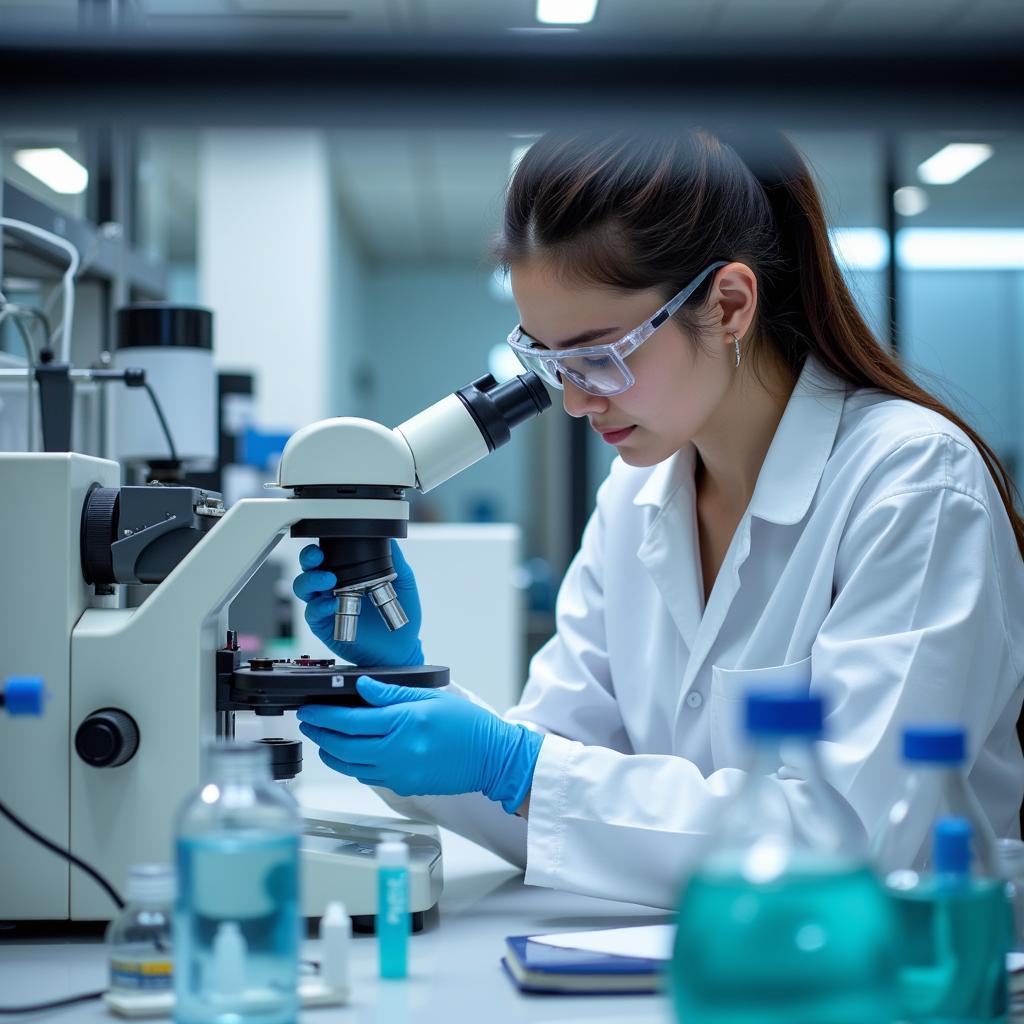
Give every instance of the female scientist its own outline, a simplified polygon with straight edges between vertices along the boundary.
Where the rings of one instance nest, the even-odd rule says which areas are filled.
[[[748,687],[802,687],[825,696],[828,713],[822,756],[827,777],[873,836],[894,796],[904,724],[948,720],[965,724],[971,742],[970,781],[997,835],[1018,836],[1024,765],[1015,727],[1024,694],[1024,523],[1013,506],[1012,485],[989,446],[953,412],[911,380],[860,317],[834,258],[819,197],[806,166],[786,139],[775,134],[745,160],[722,137],[696,129],[679,135],[603,134],[543,137],[522,158],[508,189],[499,253],[509,272],[522,323],[508,339],[523,364],[563,391],[565,411],[588,422],[618,453],[557,599],[557,633],[533,660],[521,702],[501,718],[463,690],[419,691],[362,679],[358,688],[372,708],[305,707],[298,716],[329,767],[376,787],[400,811],[431,818],[525,867],[527,883],[664,907],[673,905],[681,872],[745,776],[738,708]],[[295,588],[314,633],[356,664],[421,664],[415,582],[399,553],[401,599],[410,625],[388,635],[376,613],[360,623],[357,645],[332,642],[335,576],[317,568],[323,555],[313,545],[303,551]],[[792,831],[814,832],[799,766],[782,763],[773,777]]]

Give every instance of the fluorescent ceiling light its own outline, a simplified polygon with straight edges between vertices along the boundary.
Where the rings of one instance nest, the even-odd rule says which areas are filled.
[[[840,227],[831,230],[830,235],[837,260],[845,270],[881,270],[888,264],[888,250],[887,235],[882,228],[858,228]]]
[[[88,184],[88,173],[86,168],[62,149],[58,148],[18,149],[13,157],[15,163],[55,192],[63,194],[77,194],[83,192]]]
[[[1024,229],[904,229],[897,233],[897,253],[901,266],[914,269],[1024,269]]]
[[[905,228],[897,232],[896,241],[899,268],[904,270],[1024,270],[1024,229],[944,228]],[[880,228],[840,228],[831,231],[832,244],[842,268],[848,271],[881,271],[888,266],[888,246],[886,232]]]
[[[929,205],[928,193],[922,188],[915,186],[904,186],[896,190],[893,194],[893,207],[898,214],[905,217],[915,216],[925,211]]]
[[[538,0],[536,14],[537,20],[544,24],[554,24],[559,25],[588,23],[594,19],[597,4],[597,0]]]
[[[992,147],[986,144],[970,144],[963,143],[948,145],[920,164],[917,170],[919,179],[926,184],[949,184],[955,182],[990,158],[993,152]]]

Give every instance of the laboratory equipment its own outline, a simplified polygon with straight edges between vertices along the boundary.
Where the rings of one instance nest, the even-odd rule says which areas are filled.
[[[10,677],[0,689],[0,705],[11,717],[25,715],[38,716],[42,714],[46,694],[42,679],[32,676]]]
[[[916,884],[916,873],[929,869],[934,823],[939,817],[961,817],[972,825],[972,861],[976,869],[992,879],[999,874],[995,835],[966,778],[966,732],[959,724],[907,726],[903,733],[903,760],[909,768],[900,791],[876,837],[872,853],[875,866],[887,886],[904,889]]]
[[[299,845],[302,823],[297,803],[283,788],[273,785],[269,746],[229,742],[209,745],[203,784],[185,801],[176,823],[176,854],[179,883],[174,915],[175,981],[175,1020],[181,1024],[289,1024],[296,1019],[300,936]]]
[[[131,996],[141,993],[170,992],[173,987],[172,909],[175,896],[175,876],[171,866],[164,864],[134,865],[129,872],[125,891],[126,903],[107,928],[105,939],[108,948],[110,991]]]
[[[113,367],[120,370],[140,368],[158,395],[175,443],[177,459],[194,463],[211,463],[217,458],[217,384],[213,358],[213,313],[207,309],[162,303],[141,303],[117,309]],[[109,450],[120,462],[164,463],[168,458],[166,439],[144,396],[135,390],[112,393]]]
[[[378,885],[378,901],[377,930],[380,977],[388,979],[404,979],[408,971],[408,942],[410,933],[408,879],[409,852],[400,835],[388,835],[377,847]]]
[[[755,750],[741,791],[723,804],[722,817],[709,842],[707,853],[684,886],[671,965],[671,985],[677,1021],[695,1024],[847,1024],[892,1020],[895,1007],[895,957],[892,910],[868,865],[863,832],[849,808],[823,778],[814,743],[821,736],[823,715],[821,698],[777,693],[754,693],[746,697],[746,731]],[[814,831],[796,831],[782,786],[800,787],[805,817],[814,819]]]
[[[903,888],[889,888],[899,921],[900,981],[901,1018],[917,1024],[991,1024],[1006,1020],[1008,992],[1006,956],[1011,947],[1012,922],[1004,881],[974,872],[972,826],[966,818],[944,817],[936,821],[930,870],[914,876],[914,881]]]
[[[26,734],[0,722],[0,776],[4,800],[34,827],[108,877],[124,877],[132,864],[164,859],[171,844],[171,809],[198,785],[202,742],[233,735],[236,711],[275,716],[308,702],[355,703],[355,680],[362,674],[407,685],[444,685],[448,670],[437,666],[358,668],[310,658],[245,665],[227,630],[226,607],[284,533],[319,538],[379,538],[383,546],[406,533],[409,487],[430,490],[509,440],[511,428],[545,409],[551,400],[537,378],[527,375],[499,384],[484,377],[393,429],[347,416],[314,423],[292,435],[281,457],[276,484],[290,496],[242,499],[221,516],[217,495],[199,491],[188,509],[167,508],[176,524],[123,522],[112,508],[89,521],[108,525],[82,531],[95,487],[122,495],[119,464],[74,453],[0,453],[0,492],[5,503],[0,562],[17,587],[6,587],[0,600],[0,641],[5,673],[34,671],[46,678],[52,694],[46,715]],[[330,899],[343,899],[354,918],[377,913],[375,848],[382,831],[402,830],[410,835],[410,908],[416,917],[436,903],[441,887],[441,850],[434,825],[309,809],[302,838],[303,914],[319,917]],[[56,856],[44,856],[29,837],[0,821],[0,856],[7,883],[0,892],[0,920],[102,920],[110,917],[111,904],[91,879]],[[144,567],[156,586],[139,608],[124,608],[117,567],[130,563],[137,576]],[[83,566],[108,566],[114,582],[88,583]],[[151,488],[168,500],[183,500],[176,488]],[[189,543],[168,540],[177,528],[188,534]]]

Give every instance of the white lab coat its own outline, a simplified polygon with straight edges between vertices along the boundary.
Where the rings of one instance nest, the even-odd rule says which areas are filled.
[[[995,485],[974,446],[951,422],[922,408],[870,390],[849,391],[812,359],[799,378],[705,608],[695,515],[692,447],[649,470],[614,463],[558,597],[556,636],[534,657],[521,702],[505,716],[547,733],[535,768],[528,823],[481,796],[385,798],[404,813],[432,818],[526,867],[526,883],[664,907],[675,905],[681,875],[744,777],[746,759],[739,714],[747,687],[801,685],[827,699],[826,740],[820,747],[827,778],[873,836],[901,783],[900,732],[907,722],[954,721],[967,725],[970,749],[970,781],[997,835],[1018,836],[1024,763],[1014,727],[1024,695],[1024,567]],[[799,769],[782,763],[775,776],[793,832],[815,831]],[[925,844],[928,813],[922,813],[918,845]]]

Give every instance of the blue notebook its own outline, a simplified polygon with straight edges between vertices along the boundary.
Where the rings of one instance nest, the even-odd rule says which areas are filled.
[[[595,994],[653,993],[661,990],[664,960],[600,953],[584,950],[555,947],[531,940],[531,936],[511,936],[506,939],[506,954],[502,959],[502,964],[511,979],[521,991],[533,993]]]

